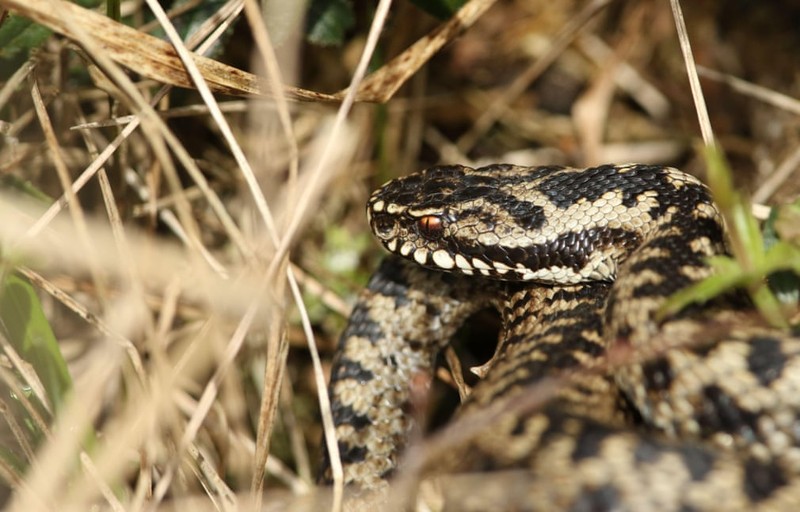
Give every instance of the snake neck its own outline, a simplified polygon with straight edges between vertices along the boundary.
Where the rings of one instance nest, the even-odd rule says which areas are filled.
[[[663,329],[665,323],[680,321],[692,316],[709,314],[708,308],[689,307],[669,317],[660,318],[662,308],[672,295],[712,275],[714,270],[707,264],[710,257],[728,253],[720,214],[709,199],[701,199],[690,209],[675,211],[653,230],[647,240],[620,265],[616,281],[609,294],[605,314],[607,328],[606,338],[612,344],[630,345],[634,347],[653,346],[654,337]]]

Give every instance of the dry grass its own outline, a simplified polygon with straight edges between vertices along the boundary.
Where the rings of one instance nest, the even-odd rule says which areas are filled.
[[[200,29],[204,36],[182,43],[155,0],[123,3],[123,13],[152,12],[175,50],[158,41],[137,42],[100,19],[94,26],[58,2],[0,0],[0,8],[13,8],[69,36],[50,38],[41,50],[0,75],[0,236],[4,256],[38,287],[75,383],[70,398],[57,415],[40,417],[44,437],[34,450],[5,405],[3,440],[30,465],[26,472],[2,468],[8,510],[85,510],[96,504],[118,510],[153,510],[190,506],[196,510],[279,507],[288,496],[309,493],[324,428],[331,428],[324,389],[325,375],[348,303],[380,254],[365,233],[362,205],[370,189],[387,178],[438,162],[510,161],[527,165],[638,161],[673,164],[703,175],[697,117],[671,11],[664,1],[471,2],[461,16],[420,41],[438,25],[406,3],[381,2],[370,16],[361,12],[358,29],[344,48],[308,48],[292,30],[267,32],[255,2],[230,1]],[[683,5],[693,57],[701,67],[710,127],[730,158],[737,183],[765,203],[788,202],[798,196],[797,79],[799,37],[792,25],[791,2],[749,3],[744,7]],[[234,29],[222,59],[260,71],[230,76],[229,69],[191,56],[187,47],[202,55],[215,37]],[[4,343],[4,382],[20,397],[23,385],[39,386],[37,379]],[[384,58],[406,53],[363,81],[374,48]],[[237,99],[220,92],[257,91],[266,98]],[[25,184],[49,196],[43,203],[20,191]],[[470,27],[444,51],[434,54],[464,27]],[[193,84],[189,93],[162,84]],[[272,12],[290,21],[297,13]]]

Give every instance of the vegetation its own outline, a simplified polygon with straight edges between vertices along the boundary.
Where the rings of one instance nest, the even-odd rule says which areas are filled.
[[[795,26],[800,10],[792,1],[683,2],[690,52],[682,52],[671,5],[656,0],[563,2],[423,0],[395,3],[336,0],[301,2],[218,0],[88,2],[0,0],[0,477],[2,502],[11,510],[84,510],[95,504],[125,511],[193,504],[194,510],[233,509],[260,502],[276,505],[311,490],[327,412],[323,391],[331,358],[351,302],[382,254],[366,230],[363,206],[370,191],[385,180],[435,163],[589,164],[633,161],[672,164],[710,181],[728,216],[736,258],[716,261],[722,277],[676,298],[676,305],[709,297],[730,286],[748,286],[760,311],[775,325],[797,325],[799,151],[797,142],[800,38]],[[708,110],[691,96],[688,75],[698,72]]]

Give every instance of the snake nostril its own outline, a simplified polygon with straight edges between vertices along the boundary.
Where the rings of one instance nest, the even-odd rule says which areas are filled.
[[[372,221],[373,227],[376,234],[380,236],[385,237],[389,236],[393,233],[395,226],[395,222],[391,217],[384,215],[374,215]]]

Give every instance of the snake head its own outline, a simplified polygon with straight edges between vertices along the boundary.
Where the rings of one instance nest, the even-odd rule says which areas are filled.
[[[372,231],[382,244],[391,252],[413,260],[426,267],[448,270],[452,268],[443,257],[445,253],[438,250],[440,244],[456,237],[459,226],[456,213],[461,205],[453,201],[452,195],[460,178],[463,178],[466,168],[459,166],[435,167],[426,171],[389,182],[373,194],[368,201],[367,214]]]
[[[532,281],[559,284],[614,280],[619,266],[638,245],[650,238],[655,231],[674,224],[679,216],[683,225],[693,225],[699,217],[716,217],[707,190],[694,178],[674,169],[637,164],[609,165],[580,169],[555,166],[532,167],[496,164],[476,169],[462,166],[438,166],[389,182],[372,194],[366,207],[372,232],[389,251],[429,268],[508,281]]]
[[[373,233],[387,250],[428,268],[470,275],[476,274],[503,280],[520,281],[540,278],[535,271],[563,264],[544,252],[536,241],[546,242],[548,224],[543,205],[528,201],[524,196],[535,191],[525,182],[529,177],[522,168],[509,165],[494,165],[478,169],[452,165],[432,167],[421,172],[391,181],[372,194],[367,204],[367,214]],[[543,175],[562,168],[536,168]],[[547,200],[537,196],[541,203]]]

